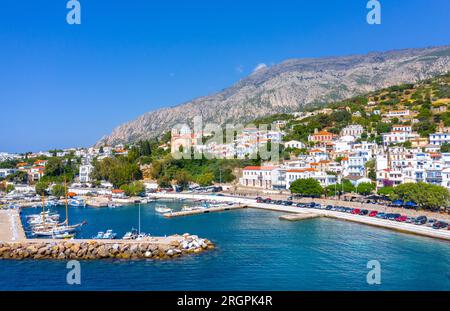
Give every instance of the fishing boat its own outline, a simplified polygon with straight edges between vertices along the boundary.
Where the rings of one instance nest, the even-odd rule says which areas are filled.
[[[115,239],[115,238],[117,234],[113,232],[113,231],[109,229],[109,231],[108,229],[104,235],[103,234],[103,239]]]
[[[86,203],[83,201],[85,200],[79,199],[74,198],[68,201],[68,205],[74,207],[86,207]]]
[[[103,231],[99,231],[96,236],[93,237],[93,239],[103,239],[105,233]]]
[[[116,203],[110,202],[109,204],[108,202],[108,207],[111,208],[122,207],[123,205]]]
[[[124,235],[122,239],[125,240],[133,240],[137,238],[138,236],[138,232],[137,230],[133,228],[130,232],[128,232]]]
[[[156,205],[155,207],[155,211],[162,214],[172,212],[173,210],[164,205]]]
[[[137,241],[142,240],[150,236],[151,235],[149,235],[145,233],[140,233],[136,238]]]

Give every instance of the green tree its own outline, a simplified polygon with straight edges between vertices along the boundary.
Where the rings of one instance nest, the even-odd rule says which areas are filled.
[[[377,192],[379,194],[377,195],[385,196],[391,198],[394,193],[394,187],[390,186],[384,186],[386,187],[379,188]]]
[[[47,190],[49,186],[49,183],[45,181],[38,181],[35,186],[35,190],[38,195],[42,195],[47,193]]]
[[[120,189],[125,191],[125,194],[128,196],[137,196],[145,192],[145,187],[143,183],[138,181],[136,181],[129,184],[120,186]]]
[[[187,189],[189,185],[190,181],[192,181],[192,176],[185,170],[180,170],[176,172],[175,177],[175,178],[177,185],[178,186],[182,189]]]
[[[65,188],[64,186],[60,184],[57,184],[53,186],[51,190],[52,195],[57,197],[61,197],[65,196]]]
[[[320,197],[324,192],[324,190],[318,181],[312,178],[309,178],[305,179],[298,179],[293,182],[290,187],[290,189],[291,193],[298,194],[305,196],[312,197]]]
[[[443,153],[450,153],[450,143],[443,143],[440,148],[440,151]]]
[[[357,186],[356,190],[358,194],[364,195],[368,195],[374,191],[375,189],[375,185],[372,183],[368,182],[366,183],[361,183]]]
[[[201,186],[208,186],[213,184],[214,178],[215,178],[213,173],[211,172],[207,172],[200,175],[196,178],[196,182]]]
[[[10,184],[9,183],[6,187],[6,189],[5,189],[7,193],[8,193],[12,192],[15,188],[14,185]]]
[[[394,188],[394,198],[401,199],[405,201],[412,201],[418,204],[419,207],[424,208],[435,210],[441,207],[447,207],[450,203],[450,192],[444,187],[437,185],[430,184],[422,182],[417,183],[409,183],[401,184]]]
[[[167,188],[171,187],[171,183],[170,179],[166,176],[163,176],[161,177],[157,180],[158,184],[159,187],[162,188]]]

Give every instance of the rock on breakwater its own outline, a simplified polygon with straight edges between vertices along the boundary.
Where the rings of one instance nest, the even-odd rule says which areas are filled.
[[[214,244],[209,240],[200,238],[194,235],[186,234],[182,236],[172,236],[168,239],[155,241],[150,239],[138,241],[134,240],[129,241],[99,240],[75,240],[47,241],[27,240],[20,242],[0,242],[0,259],[12,259],[16,260],[29,259],[42,259],[65,260],[73,259],[82,260],[107,259],[168,259],[178,257],[186,254],[199,253],[214,248]]]

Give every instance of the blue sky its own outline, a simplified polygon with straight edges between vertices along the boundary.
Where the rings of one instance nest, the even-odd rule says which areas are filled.
[[[291,58],[354,54],[393,49],[450,44],[450,1],[396,0],[380,0],[382,7],[382,24],[374,26],[366,24],[366,0],[265,1],[227,1],[223,0],[169,1],[136,0],[132,1],[81,0],[81,25],[67,25],[66,20],[66,0],[50,0],[30,1],[2,0],[0,4],[0,104],[2,117],[0,123],[0,151],[20,152],[91,145],[118,125],[159,107],[170,106],[223,89],[249,74],[259,63],[272,64]]]

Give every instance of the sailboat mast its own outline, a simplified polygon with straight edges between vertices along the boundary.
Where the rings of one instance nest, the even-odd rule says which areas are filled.
[[[138,230],[139,235],[141,232],[141,206],[139,202],[139,217]]]
[[[65,202],[66,214],[66,218],[65,222],[67,226],[69,222],[68,219],[68,200],[67,187],[67,183],[65,178],[64,180],[65,196]]]
[[[45,226],[45,195],[43,192],[42,197],[42,217],[44,228]]]

